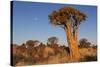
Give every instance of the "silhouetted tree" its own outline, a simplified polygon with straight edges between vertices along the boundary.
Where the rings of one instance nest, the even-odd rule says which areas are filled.
[[[83,20],[84,21],[86,19],[86,15],[80,11],[72,7],[64,7],[62,8],[61,8],[58,10],[53,11],[48,17],[49,17],[50,23],[54,25],[58,25],[62,27],[65,31],[67,39],[68,44],[70,48],[70,52],[71,60],[74,61],[78,61],[80,56],[78,49],[78,45],[77,36],[79,26]]]
[[[58,43],[58,38],[56,37],[52,37],[48,38],[48,42],[47,40],[48,44],[53,45]]]
[[[30,40],[26,41],[26,46],[29,47],[33,47],[34,45],[34,41],[33,40]]]
[[[89,42],[87,42],[86,45],[86,47],[90,47],[91,43]]]
[[[32,48],[37,45],[39,45],[40,42],[37,40],[29,40],[27,41],[26,42],[26,47],[28,48]]]
[[[26,42],[27,53],[30,57],[34,54],[33,53],[35,53],[35,51],[33,52],[32,51],[36,49],[33,47],[38,45],[38,43],[41,43],[37,40],[29,40],[27,41]]]
[[[88,47],[92,44],[89,42],[88,41],[86,38],[82,38],[84,39],[80,39],[79,42],[79,47],[82,47],[80,48],[84,47]]]

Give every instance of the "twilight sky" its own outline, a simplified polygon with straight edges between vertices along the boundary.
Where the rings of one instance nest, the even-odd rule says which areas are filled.
[[[96,20],[97,16],[97,7],[95,6],[86,6],[76,5],[62,4],[46,3],[29,2],[18,1],[14,1],[13,4],[13,32],[12,30],[13,36],[13,43],[15,43],[21,45],[23,43],[25,43],[25,41],[30,40],[38,40],[44,43],[46,43],[48,38],[52,36],[55,36],[59,38],[59,43],[62,44],[67,44],[66,40],[66,36],[64,30],[58,26],[56,26],[56,27],[50,24],[48,19],[48,15],[54,10],[56,10],[64,6],[70,6],[74,7],[79,10],[83,12],[87,15],[87,20],[82,23],[79,28],[78,36],[78,40],[82,38],[86,38],[91,42],[97,44],[96,42],[97,40],[97,18]]]

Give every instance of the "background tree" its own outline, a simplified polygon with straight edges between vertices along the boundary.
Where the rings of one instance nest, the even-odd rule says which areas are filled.
[[[84,39],[80,39],[79,42],[79,47],[83,48],[83,47],[87,48],[85,47],[90,47],[91,43],[89,42],[88,41],[86,38],[82,38]]]
[[[37,40],[29,40],[27,41],[26,42],[26,47],[30,49],[34,47],[35,46],[39,45],[40,42]]]
[[[39,46],[40,45],[40,41],[36,40],[34,40],[34,46]]]
[[[27,48],[31,48],[34,47],[34,41],[33,40],[30,40],[26,41],[26,46]]]
[[[56,37],[52,37],[48,38],[48,42],[47,40],[48,44],[53,45],[58,43],[58,38]]]
[[[91,42],[87,42],[86,45],[86,47],[90,47],[91,46]]]
[[[65,31],[67,39],[67,40],[70,50],[71,61],[78,61],[80,56],[78,49],[78,44],[77,46],[78,43],[77,38],[78,34],[77,36],[79,26],[81,22],[85,20],[86,19],[86,15],[80,11],[72,7],[63,7],[58,10],[53,11],[48,17],[49,17],[50,23],[54,25],[58,25],[62,27]]]
[[[39,44],[37,43],[41,43],[37,40],[30,40],[26,41],[26,49],[27,47],[26,52],[30,58],[31,56],[32,58],[33,53],[35,53],[35,48],[33,48]],[[34,50],[34,51],[33,52],[33,50]]]

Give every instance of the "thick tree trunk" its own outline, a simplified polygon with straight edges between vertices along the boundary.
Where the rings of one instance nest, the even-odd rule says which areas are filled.
[[[77,31],[75,31],[75,35],[73,36],[71,32],[71,28],[69,23],[67,23],[65,29],[67,40],[70,51],[70,54],[71,62],[77,62],[79,60],[80,56],[78,48],[77,37],[76,33],[77,35]]]

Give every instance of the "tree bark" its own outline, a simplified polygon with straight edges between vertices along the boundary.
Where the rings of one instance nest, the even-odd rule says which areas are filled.
[[[70,23],[68,21],[66,24],[65,30],[68,44],[70,50],[70,54],[71,62],[77,62],[79,60],[80,56],[78,48],[77,37],[77,31],[76,29],[74,35],[72,35],[71,30]]]

